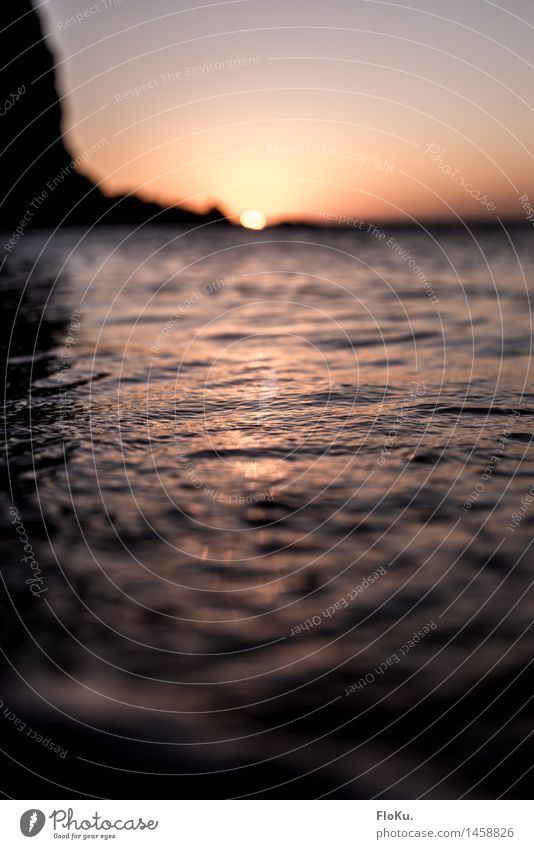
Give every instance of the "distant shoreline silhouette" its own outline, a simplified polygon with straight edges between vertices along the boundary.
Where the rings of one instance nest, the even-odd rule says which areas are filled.
[[[90,225],[99,221],[106,224],[136,224],[153,220],[160,223],[181,225],[226,222],[224,214],[215,207],[206,214],[198,214],[179,206],[163,207],[156,203],[145,202],[134,195],[105,196],[89,179],[78,172],[77,165],[85,155],[73,156],[67,151],[62,137],[61,124],[62,114],[55,83],[54,62],[43,37],[40,21],[30,0],[18,0],[3,6],[0,16],[0,53],[3,67],[0,73],[0,129],[2,141],[0,148],[0,229],[15,232],[15,238],[31,227],[70,224]]]
[[[89,179],[79,172],[78,165],[86,159],[92,149],[72,156],[65,147],[61,127],[62,113],[55,82],[54,61],[44,39],[39,18],[30,0],[20,0],[15,4],[5,4],[0,14],[0,47],[3,60],[0,79],[0,229],[10,234],[5,244],[9,253],[27,229],[62,225],[127,224],[159,223],[179,226],[233,223],[216,206],[203,215],[177,205],[166,207],[154,202],[143,201],[134,194],[107,196]],[[525,229],[531,225],[523,217],[501,219],[439,220],[423,222],[425,229],[435,232],[468,227],[485,230],[509,227]],[[277,222],[276,227],[327,229],[353,229],[350,224],[328,220],[321,221],[304,219]],[[371,222],[385,229],[419,228],[421,224],[410,220]]]

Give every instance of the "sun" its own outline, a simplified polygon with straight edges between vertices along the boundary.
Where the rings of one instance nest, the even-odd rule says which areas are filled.
[[[265,215],[262,211],[255,209],[249,209],[242,212],[240,216],[240,222],[243,227],[255,230],[262,230],[266,225],[266,219]]]

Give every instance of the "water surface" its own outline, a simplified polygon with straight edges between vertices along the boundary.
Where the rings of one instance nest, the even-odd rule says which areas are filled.
[[[531,564],[534,401],[529,379],[533,256],[531,232],[429,234],[404,231],[373,234],[285,228],[258,233],[211,225],[191,233],[160,227],[26,234],[6,263],[8,381],[4,568],[4,644],[8,665],[0,695],[23,719],[69,748],[62,761],[7,729],[7,762],[26,791],[119,797],[158,795],[412,797],[528,795],[532,720]],[[30,574],[9,511],[15,505],[43,574],[42,593],[33,596],[26,583]]]

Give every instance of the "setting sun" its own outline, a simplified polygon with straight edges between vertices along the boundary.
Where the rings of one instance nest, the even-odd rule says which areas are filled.
[[[262,211],[254,209],[249,209],[241,213],[240,218],[240,222],[243,227],[256,230],[260,230],[264,228],[266,224],[266,217]]]

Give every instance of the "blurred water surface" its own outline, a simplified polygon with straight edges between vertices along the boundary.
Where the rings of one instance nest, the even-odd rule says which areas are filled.
[[[532,453],[534,398],[529,379],[533,254],[531,233],[395,233],[375,234],[290,228],[253,233],[233,228],[204,228],[192,233],[150,226],[133,233],[118,228],[26,234],[6,264],[8,382],[4,566],[6,674],[3,687],[20,715],[51,731],[70,748],[62,762],[20,748],[22,737],[10,731],[6,752],[34,770],[17,767],[19,778],[58,795],[58,785],[81,795],[121,795],[232,795],[429,797],[527,795],[532,719],[532,558],[530,552],[534,514],[526,495],[534,484]],[[42,570],[46,591],[34,599],[26,584],[29,572],[8,511],[15,504]]]

